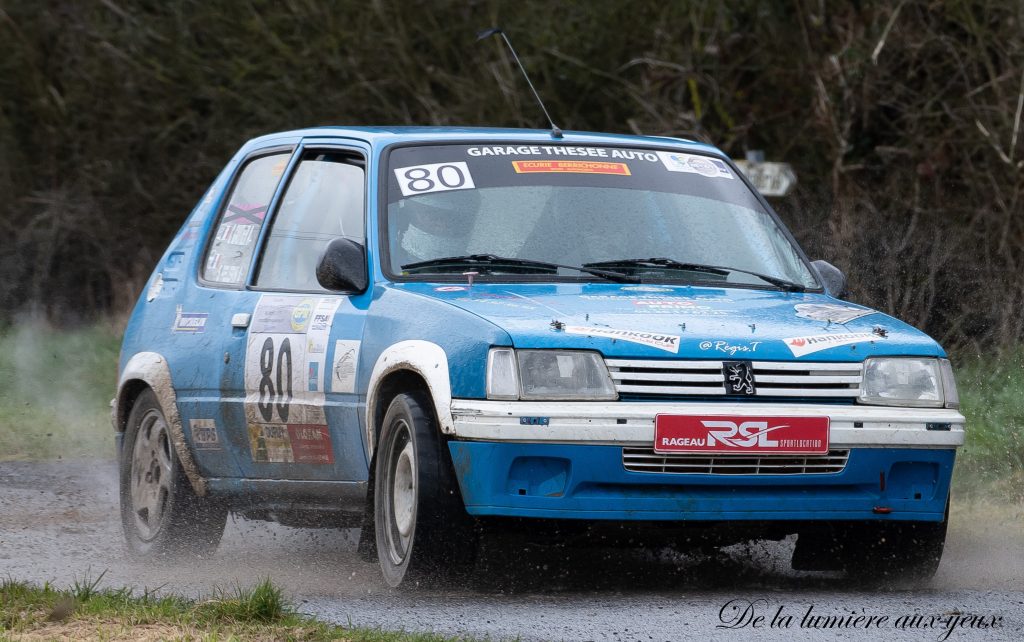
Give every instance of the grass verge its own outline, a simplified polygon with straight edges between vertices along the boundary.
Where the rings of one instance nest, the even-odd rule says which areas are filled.
[[[63,457],[110,458],[114,456],[113,432],[110,423],[109,401],[114,395],[120,339],[119,332],[107,323],[74,330],[57,330],[41,324],[26,323],[12,328],[0,328],[0,460],[58,459]]]
[[[102,574],[98,579],[77,582],[68,589],[59,590],[47,585],[41,587],[12,580],[0,581],[0,639],[18,641],[63,639],[112,641],[117,640],[290,640],[314,642],[333,640],[357,642],[444,642],[471,638],[452,638],[422,633],[389,632],[376,629],[343,627],[325,623],[297,613],[285,599],[280,589],[267,580],[250,589],[238,589],[234,595],[216,595],[208,599],[194,601],[175,596],[136,595],[126,589],[98,589]]]
[[[1024,347],[1001,355],[980,355],[957,362],[957,376],[961,402],[961,411],[967,419],[966,445],[960,450],[953,487],[959,496],[975,499],[998,498],[1009,500],[1018,505],[1024,504]]]

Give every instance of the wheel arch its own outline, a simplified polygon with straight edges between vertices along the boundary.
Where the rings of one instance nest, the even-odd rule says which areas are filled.
[[[365,435],[368,461],[372,463],[379,431],[379,424],[387,410],[387,406],[395,395],[412,387],[417,387],[427,392],[433,405],[439,427],[443,433],[452,433],[454,426],[451,411],[451,387],[447,354],[439,345],[430,342],[418,340],[408,340],[391,345],[380,354],[371,373],[366,404]]]
[[[118,388],[112,410],[113,428],[118,432],[125,432],[132,408],[139,396],[146,390],[152,390],[168,423],[176,454],[195,493],[201,497],[206,495],[207,487],[206,480],[200,473],[197,465],[186,440],[177,406],[175,393],[167,360],[160,353],[150,352],[140,352],[132,356],[125,365],[119,378]]]

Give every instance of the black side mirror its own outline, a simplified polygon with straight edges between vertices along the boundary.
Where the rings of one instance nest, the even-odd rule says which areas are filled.
[[[317,264],[316,273],[317,279],[320,285],[327,290],[357,293],[365,291],[368,286],[368,279],[365,249],[363,245],[346,238],[337,238],[329,243]]]
[[[816,270],[822,283],[824,284],[827,293],[837,298],[843,298],[848,295],[847,280],[843,272],[826,261],[822,260],[812,261],[812,265]]]

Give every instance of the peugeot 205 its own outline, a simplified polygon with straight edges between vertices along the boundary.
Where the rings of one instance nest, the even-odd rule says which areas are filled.
[[[295,525],[362,526],[360,550],[374,552],[388,585],[443,575],[505,524],[608,526],[667,534],[721,524],[763,538],[798,535],[792,565],[799,569],[837,569],[860,575],[930,576],[936,569],[945,539],[951,473],[965,431],[950,363],[936,341],[895,318],[844,300],[845,276],[825,261],[810,262],[771,207],[720,150],[680,139],[528,130],[394,127],[309,129],[260,137],[243,146],[196,205],[153,272],[125,331],[113,416],[120,456],[121,517],[129,549],[139,555],[210,551],[218,545],[228,512]]]

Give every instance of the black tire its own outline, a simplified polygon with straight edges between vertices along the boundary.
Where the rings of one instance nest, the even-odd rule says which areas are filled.
[[[872,522],[840,522],[800,533],[793,556],[792,565],[795,570],[826,571],[844,571],[852,582],[866,586],[879,586],[926,582],[935,575],[941,559],[947,530],[949,507],[947,502],[944,519],[939,522],[882,521]]]
[[[120,460],[120,512],[128,550],[134,555],[145,557],[173,554],[207,555],[216,550],[226,524],[227,509],[212,500],[196,496],[181,466],[172,443],[168,423],[152,390],[145,390],[136,400],[127,423]]]
[[[860,584],[871,586],[926,582],[934,576],[939,566],[947,533],[948,508],[942,522],[887,522],[859,524],[846,530],[841,536],[842,558],[848,578]]]
[[[377,555],[384,580],[390,587],[436,585],[448,580],[471,564],[475,555],[475,537],[471,520],[464,507],[445,442],[439,432],[433,408],[426,394],[418,391],[397,395],[389,406],[382,423],[375,461],[374,484],[374,526]]]

